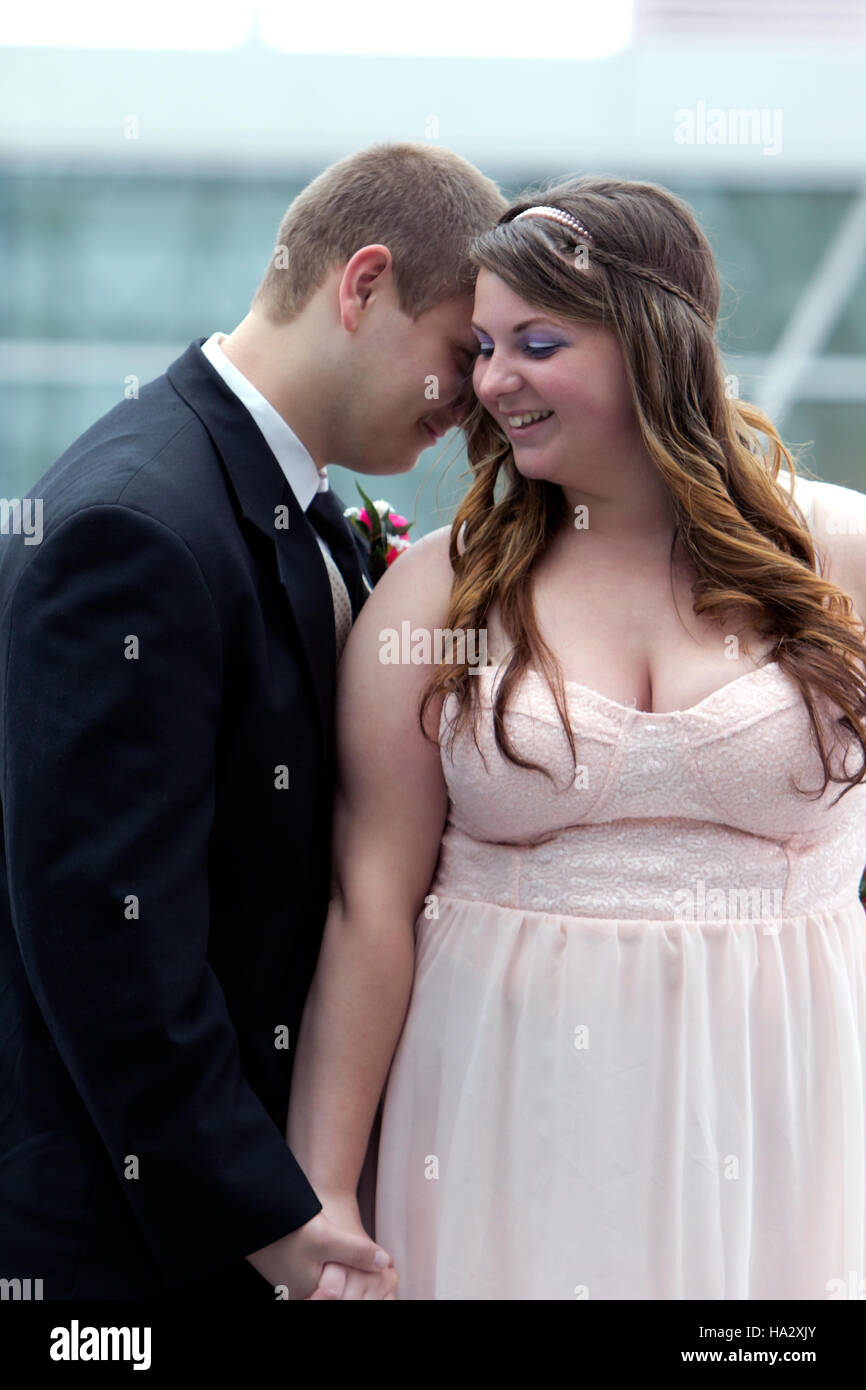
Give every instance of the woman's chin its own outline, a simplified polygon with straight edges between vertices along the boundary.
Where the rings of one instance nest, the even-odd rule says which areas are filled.
[[[543,452],[519,448],[513,451],[514,464],[518,472],[527,479],[550,481],[554,482],[558,481],[556,476],[557,471],[555,463]]]

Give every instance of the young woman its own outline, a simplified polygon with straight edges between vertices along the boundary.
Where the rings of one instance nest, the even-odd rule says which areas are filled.
[[[374,1236],[394,1255],[400,1299],[822,1299],[864,1275],[866,1181],[866,927],[857,889],[866,858],[866,646],[866,496],[799,477],[772,424],[757,408],[729,397],[713,331],[720,291],[711,248],[685,204],[654,184],[581,177],[533,191],[477,241],[475,406],[466,428],[474,479],[452,525],[418,541],[383,578],[361,612],[342,658],[338,699],[339,769],[332,903],[295,1065],[287,1138],[330,1216],[362,1230],[356,1192],[374,1119],[380,1119]],[[426,664],[422,640],[403,664],[382,660],[389,632],[486,635],[488,665]]]

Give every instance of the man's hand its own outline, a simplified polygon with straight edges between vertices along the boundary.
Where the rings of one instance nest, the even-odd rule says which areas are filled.
[[[397,1286],[392,1258],[371,1240],[363,1229],[358,1215],[357,1227],[347,1228],[337,1224],[323,1210],[295,1231],[246,1257],[256,1270],[274,1287],[286,1286],[290,1299],[312,1298],[327,1270],[322,1298],[383,1298]]]
[[[337,1300],[368,1300],[395,1301],[398,1275],[392,1264],[378,1272],[365,1272],[332,1262],[324,1264],[317,1287],[306,1301]],[[362,1223],[356,1197],[352,1193],[324,1195],[317,1190],[325,1214],[342,1230],[361,1236],[367,1235]]]

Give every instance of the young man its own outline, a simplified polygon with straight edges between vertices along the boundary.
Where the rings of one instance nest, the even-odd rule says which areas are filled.
[[[284,1140],[293,1048],[328,906],[333,771],[333,691],[338,650],[370,587],[363,556],[327,483],[327,463],[380,475],[410,471],[423,448],[461,419],[475,347],[470,322],[474,275],[467,244],[506,207],[495,185],[455,154],[426,145],[376,145],[327,169],[290,205],[250,312],[231,334],[196,340],[163,374],[86,431],[30,491],[44,506],[41,544],[6,537],[0,560],[0,797],[3,831],[0,882],[0,1024],[4,1041],[0,1079],[0,1277],[43,1279],[44,1298],[235,1297],[312,1297],[382,1298],[394,1293],[395,1271],[376,1267],[376,1244],[332,1224]]]

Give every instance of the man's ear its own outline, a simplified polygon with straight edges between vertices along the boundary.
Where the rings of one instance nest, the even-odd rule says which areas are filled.
[[[363,313],[371,298],[377,294],[392,277],[392,257],[387,247],[381,244],[371,244],[356,251],[347,263],[338,287],[338,300],[341,325],[351,332],[356,331]]]

